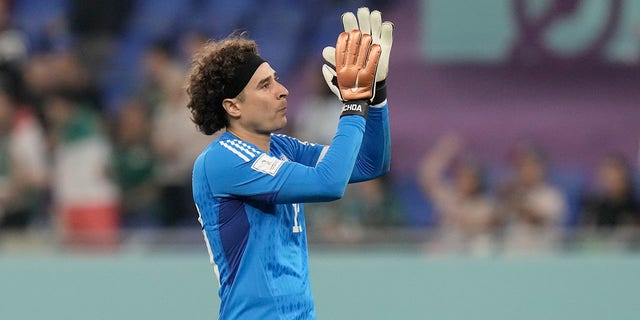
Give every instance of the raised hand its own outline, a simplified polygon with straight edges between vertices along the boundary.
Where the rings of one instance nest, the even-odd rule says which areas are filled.
[[[376,89],[372,98],[372,104],[377,104],[383,102],[386,98],[386,80],[389,70],[389,61],[393,38],[393,34],[394,24],[388,21],[382,23],[381,12],[376,10],[370,13],[367,7],[358,8],[357,17],[351,12],[347,12],[342,15],[342,21],[345,32],[359,29],[361,33],[371,35],[373,44],[378,44],[381,48],[381,54],[375,78],[376,84]],[[323,75],[327,84],[336,95],[340,97],[335,81],[334,74],[323,68]],[[332,66],[336,64],[334,47],[325,47],[322,53],[326,61]]]
[[[339,97],[346,104],[343,108],[343,115],[352,113],[348,111],[359,111],[364,115],[370,99],[372,98],[375,85],[375,76],[381,54],[381,50],[380,45],[372,44],[372,39],[370,34],[363,34],[356,29],[349,32],[344,32],[340,34],[336,42],[335,59],[336,63],[335,67],[335,71],[325,64],[323,67],[323,72],[329,72],[337,78],[337,88]]]

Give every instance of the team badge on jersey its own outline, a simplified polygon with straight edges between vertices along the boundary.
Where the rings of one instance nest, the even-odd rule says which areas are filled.
[[[263,153],[253,162],[251,168],[257,171],[268,174],[273,176],[277,173],[284,162],[281,160]]]

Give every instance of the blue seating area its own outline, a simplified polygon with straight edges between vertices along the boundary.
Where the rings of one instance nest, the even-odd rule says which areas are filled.
[[[220,0],[216,1],[182,0],[135,0],[131,5],[131,11],[123,32],[116,37],[116,49],[110,58],[107,74],[98,76],[106,106],[113,108],[134,90],[141,77],[141,61],[144,50],[155,42],[162,41],[177,44],[181,36],[190,31],[197,31],[217,40],[235,31],[246,31],[258,42],[262,55],[268,58],[283,78],[290,75],[298,64],[311,55],[319,57],[322,47],[331,44],[336,33],[340,31],[340,13],[368,4],[370,1],[350,1],[330,2],[317,0],[309,1],[279,0]],[[65,22],[73,5],[73,0],[55,0],[49,1],[25,0],[16,2],[13,8],[13,21],[15,26],[27,34],[31,52],[61,49],[68,49],[75,36],[66,29]]]

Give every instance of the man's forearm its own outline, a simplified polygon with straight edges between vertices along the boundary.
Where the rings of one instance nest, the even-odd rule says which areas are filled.
[[[369,107],[369,111],[362,145],[351,176],[349,182],[358,182],[373,179],[387,173],[390,169],[390,131],[388,113],[388,107],[386,103],[380,107]]]

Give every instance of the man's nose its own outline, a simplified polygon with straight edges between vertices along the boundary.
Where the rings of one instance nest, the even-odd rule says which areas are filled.
[[[278,82],[278,84],[280,87],[280,91],[278,97],[280,99],[286,98],[287,97],[289,93],[286,87],[285,86]]]

